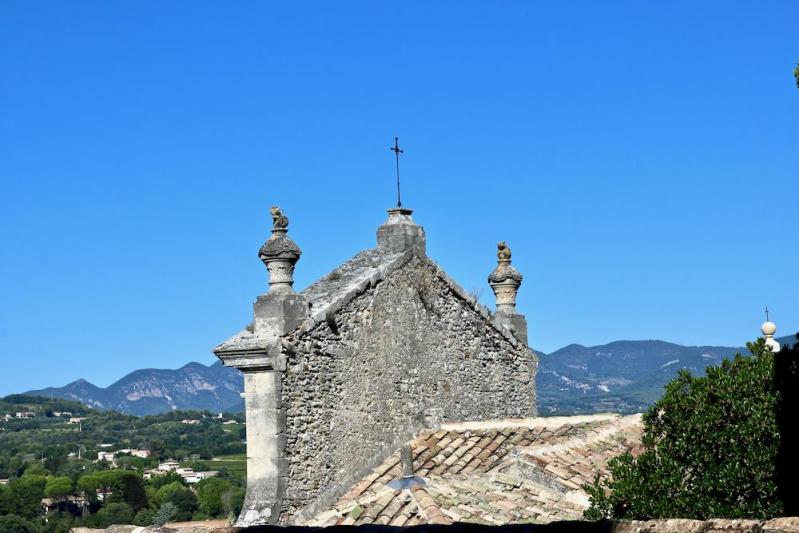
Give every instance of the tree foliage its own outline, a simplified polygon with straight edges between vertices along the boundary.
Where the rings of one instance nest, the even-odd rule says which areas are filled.
[[[155,513],[153,519],[153,524],[156,525],[161,526],[170,521],[174,517],[177,510],[175,505],[170,502],[165,502]]]
[[[90,524],[97,528],[107,528],[112,525],[117,525],[132,524],[134,517],[134,511],[128,504],[120,502],[113,502],[106,505],[91,517]]]
[[[123,523],[147,526],[159,521],[227,517],[240,509],[243,492],[244,472],[239,461],[233,469],[226,463],[189,462],[190,458],[206,458],[243,452],[245,446],[241,439],[238,426],[223,425],[223,421],[206,412],[173,412],[143,417],[94,410],[73,402],[19,395],[13,395],[0,400],[0,477],[10,479],[9,485],[0,485],[0,531],[40,531],[48,533],[66,533],[73,527],[87,526],[98,527]],[[145,481],[142,474],[167,458],[177,458],[183,467],[194,467],[198,470],[219,470],[220,479],[204,485],[202,509],[198,500],[198,486],[189,484],[180,474],[173,472],[157,475]],[[30,419],[5,419],[1,414],[28,410],[36,415]],[[118,451],[114,462],[93,460],[99,451]],[[152,457],[142,458],[117,450],[134,448],[150,450]],[[42,500],[44,496],[58,500],[56,508],[50,507],[45,519]],[[68,496],[84,496],[89,500],[88,513],[78,503],[72,503]],[[67,423],[67,416],[86,415],[81,427]],[[225,417],[243,422],[243,415],[229,415]],[[199,424],[183,424],[184,419],[200,420]]]
[[[208,478],[199,482],[196,486],[199,511],[210,517],[215,516],[226,516],[230,510],[226,508],[225,502],[222,496],[232,490],[232,484],[226,480],[218,478]]]
[[[147,506],[147,495],[140,474],[134,471],[126,470],[109,470],[100,471],[81,477],[78,482],[78,489],[85,492],[90,500],[96,500],[99,493],[103,495],[103,501],[120,502],[128,503],[136,512]]]
[[[703,519],[714,517],[742,517],[765,518],[779,515],[783,509],[776,481],[776,461],[780,440],[780,435],[775,414],[778,401],[773,375],[775,356],[760,339],[746,345],[752,354],[750,358],[738,354],[718,366],[707,368],[705,376],[695,377],[683,370],[666,386],[664,395],[644,414],[643,453],[636,457],[628,453],[611,460],[608,465],[611,475],[609,479],[596,479],[593,485],[586,487],[591,497],[591,506],[586,513],[587,518],[617,518],[640,519],[677,517]]]
[[[62,498],[68,496],[73,492],[74,486],[71,478],[66,476],[62,476],[58,477],[51,477],[47,479],[44,492],[47,497],[54,498]]]
[[[13,515],[6,515],[4,516],[0,516],[0,531],[7,533],[39,533],[39,528],[34,523],[19,516]]]
[[[46,481],[44,476],[36,475],[25,475],[22,477],[11,481],[8,488],[11,496],[12,513],[20,516],[24,518],[35,518],[39,511],[45,487]]]
[[[162,506],[167,503],[173,504],[175,508],[174,519],[179,521],[186,520],[190,520],[193,514],[198,509],[197,497],[192,490],[178,482],[175,482],[162,486],[156,493],[156,502]]]
[[[154,475],[151,479],[151,486],[157,490],[166,485],[176,482],[180,484],[186,485],[185,479],[176,472],[172,471],[158,475]]]

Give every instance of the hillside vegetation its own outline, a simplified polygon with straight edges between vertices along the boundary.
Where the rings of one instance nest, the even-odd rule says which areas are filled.
[[[243,414],[224,414],[221,418],[207,411],[175,411],[158,415],[138,417],[111,411],[97,411],[74,401],[12,394],[0,400],[0,478],[8,481],[0,486],[0,531],[20,530],[22,520],[33,531],[65,531],[77,525],[104,527],[113,523],[152,524],[165,517],[171,520],[228,516],[236,513],[241,502],[246,474]],[[217,476],[191,483],[179,473],[161,473],[146,481],[144,473],[168,459],[175,459],[184,467],[198,471],[218,471]],[[111,461],[98,459],[98,453],[120,452]],[[133,451],[140,453],[149,457],[132,456]]]

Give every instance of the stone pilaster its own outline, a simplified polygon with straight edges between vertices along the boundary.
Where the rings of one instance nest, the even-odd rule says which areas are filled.
[[[282,372],[273,371],[244,371],[244,391],[241,396],[245,399],[247,443],[247,478],[245,500],[236,525],[242,527],[277,523],[281,504],[285,494],[287,470],[283,456],[285,445],[285,413],[280,405]]]
[[[495,322],[511,330],[518,340],[528,346],[527,324],[525,316],[516,311],[516,295],[524,277],[516,269],[511,266],[511,250],[504,241],[497,244],[497,252],[498,262],[497,267],[488,275],[488,281],[496,298],[496,312],[494,318]]]
[[[259,250],[259,257],[265,265],[269,274],[269,291],[258,297],[254,305],[254,319],[251,327],[228,340],[213,351],[226,365],[238,368],[244,373],[244,391],[242,395],[245,401],[247,444],[247,482],[244,504],[236,525],[242,527],[277,524],[288,480],[285,456],[285,412],[282,407],[282,383],[285,364],[280,337],[297,328],[309,315],[307,299],[293,290],[293,274],[302,251],[287,235],[288,219],[277,206],[271,210],[273,220],[272,235]]]

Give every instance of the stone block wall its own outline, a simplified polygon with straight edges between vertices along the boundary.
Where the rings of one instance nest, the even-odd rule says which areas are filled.
[[[416,256],[408,264],[370,287],[309,331],[287,337],[281,399],[285,415],[285,439],[284,458],[287,480],[280,521],[309,516],[332,502],[422,427],[435,425],[437,421],[515,418],[536,416],[535,393],[536,357],[522,344],[513,342],[489,324],[484,315],[446,281],[433,262]]]

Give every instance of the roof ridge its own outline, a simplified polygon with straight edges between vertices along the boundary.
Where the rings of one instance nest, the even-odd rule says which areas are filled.
[[[587,435],[581,435],[573,436],[563,441],[552,444],[540,446],[529,446],[520,451],[527,455],[535,457],[541,457],[546,455],[570,450],[578,446],[586,446],[606,439],[632,426],[639,425],[641,418],[641,414],[635,414],[622,417],[610,421],[606,424],[600,426],[596,432],[592,431]]]
[[[573,425],[616,420],[622,418],[618,413],[600,413],[599,414],[587,415],[560,416],[550,417],[534,417],[518,419],[508,419],[473,421],[464,421],[445,423],[441,424],[441,429],[447,431],[463,431],[486,430],[513,428],[538,428],[538,427],[550,429],[560,427],[568,424]]]
[[[364,259],[370,256],[380,260],[379,264],[370,266],[353,279],[345,290],[339,294],[334,294],[332,299],[314,307],[309,305],[310,315],[298,328],[287,334],[301,334],[311,330],[315,326],[324,321],[329,314],[335,313],[351,301],[377,283],[384,280],[390,274],[402,267],[413,257],[412,251],[395,254],[385,254],[376,249],[368,249],[360,252],[333,270],[307,287],[300,293],[308,298],[309,304],[314,304],[313,290],[322,287],[324,282],[335,281],[339,278],[333,278],[334,274],[341,271],[346,265],[355,263],[358,258]]]

